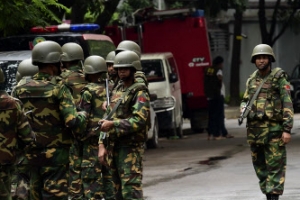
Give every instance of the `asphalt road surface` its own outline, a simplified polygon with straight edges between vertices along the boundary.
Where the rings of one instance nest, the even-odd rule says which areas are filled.
[[[250,151],[249,147],[246,142],[246,133],[245,122],[242,126],[238,126],[237,119],[226,120],[226,126],[229,133],[235,136],[234,138],[215,141],[208,141],[206,133],[196,134],[192,134],[188,122],[184,122],[184,131],[186,135],[184,139],[170,140],[163,138],[159,138],[160,145],[158,149],[150,149],[145,151],[143,184],[144,186],[144,194],[145,200],[263,200],[267,198],[261,192],[258,185],[258,180],[256,176],[251,162]],[[282,200],[300,200],[300,147],[300,116],[298,113],[295,117],[291,143],[287,145],[288,161],[285,188],[284,194],[279,198]]]

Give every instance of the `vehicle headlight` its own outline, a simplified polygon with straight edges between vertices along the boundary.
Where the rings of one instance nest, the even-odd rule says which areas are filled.
[[[294,87],[291,83],[290,85],[290,90],[293,91],[294,91]]]
[[[159,98],[154,101],[153,104],[152,103],[154,109],[170,108],[175,106],[175,98],[173,97],[167,97],[163,98]]]

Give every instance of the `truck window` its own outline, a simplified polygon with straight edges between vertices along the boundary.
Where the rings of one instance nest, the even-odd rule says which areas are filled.
[[[89,47],[89,51],[90,55],[97,55],[103,57],[105,59],[108,53],[114,50],[115,50],[115,48],[114,44],[108,41],[94,40],[87,40],[87,41]]]
[[[165,80],[164,71],[162,60],[157,59],[155,60],[141,60],[142,68],[142,69],[145,74],[147,78],[148,82],[158,82],[163,81]]]

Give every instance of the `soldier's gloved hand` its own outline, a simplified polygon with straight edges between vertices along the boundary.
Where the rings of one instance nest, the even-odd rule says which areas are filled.
[[[88,118],[88,113],[85,111],[81,111],[77,112],[79,114],[77,115],[82,115],[86,118]]]

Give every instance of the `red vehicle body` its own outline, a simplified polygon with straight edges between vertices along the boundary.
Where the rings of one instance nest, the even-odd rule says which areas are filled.
[[[201,131],[207,127],[207,100],[204,93],[204,85],[203,81],[205,68],[211,65],[211,55],[206,21],[202,10],[195,10],[192,12],[187,9],[176,10],[155,11],[147,14],[147,19],[138,25],[125,27],[113,26],[106,27],[105,34],[112,38],[116,46],[123,40],[132,40],[138,43],[141,47],[143,53],[171,52],[174,56],[177,63],[181,85],[183,108],[183,118],[189,118],[191,122],[191,126],[194,131]]]

